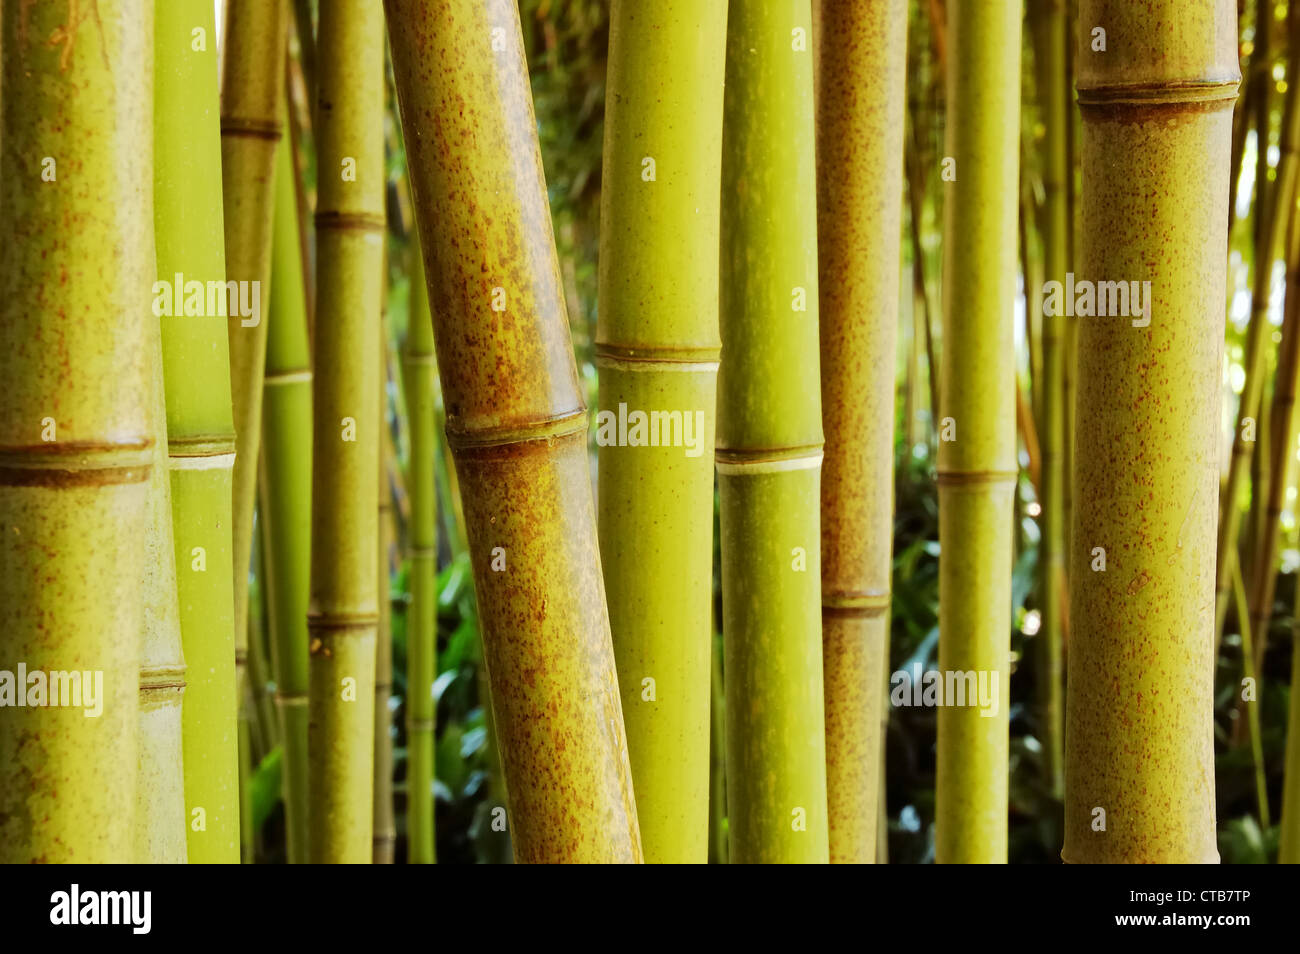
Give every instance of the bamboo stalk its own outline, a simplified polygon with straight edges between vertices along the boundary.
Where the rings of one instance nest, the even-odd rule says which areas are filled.
[[[1237,611],[1241,618],[1242,672],[1241,686],[1249,684],[1255,687],[1256,698],[1243,704],[1239,709],[1239,722],[1246,722],[1254,774],[1256,801],[1258,817],[1261,826],[1265,831],[1270,827],[1267,787],[1260,729],[1257,672],[1254,662],[1253,641],[1245,585],[1239,564],[1233,571],[1233,593]]]
[[[722,661],[723,653],[722,640],[716,637],[712,640],[711,657],[711,716],[710,739],[709,842],[709,862],[713,864],[728,864],[727,814],[726,797],[726,745],[725,686],[722,673]]]
[[[229,354],[224,312],[208,313],[200,315],[177,314],[162,319],[162,352],[179,614],[186,671],[182,729],[187,856],[190,863],[236,863],[239,815],[231,535],[232,468],[235,460],[235,438],[231,407]],[[205,0],[156,3],[155,26],[156,73],[154,124],[154,190],[158,281],[173,281],[176,273],[193,282],[225,282],[225,262],[219,162],[221,157],[217,53],[214,10]],[[196,49],[195,29],[202,30],[202,49]]]
[[[849,3],[817,1],[821,29],[816,39],[823,65],[820,97],[816,105],[818,250],[822,424],[826,439],[821,492],[821,586],[830,861],[838,863],[872,863],[876,859],[882,708],[888,658],[892,541],[896,321],[900,279],[906,81],[907,7],[884,0],[854,0]],[[927,310],[919,240],[914,250],[913,275],[917,308]],[[920,194],[913,196],[913,239],[919,238]]]
[[[408,754],[407,817],[408,863],[427,864],[435,862],[434,797],[436,707],[432,689],[437,674],[436,633],[437,600],[436,583],[437,510],[435,480],[435,394],[437,373],[432,322],[426,280],[417,240],[410,245],[410,316],[403,358],[410,437],[409,474],[412,513],[408,545],[410,604],[407,616],[407,747]]]
[[[0,235],[0,470],[0,647],[12,671],[6,692],[32,691],[34,673],[84,672],[93,700],[61,679],[68,705],[14,705],[0,720],[0,863],[122,863],[133,859],[138,744],[138,684],[144,604],[145,534],[150,521],[149,478],[153,458],[150,377],[157,342],[148,315],[153,259],[151,182],[153,5],[139,0],[103,0],[98,17],[69,22],[62,6],[5,0],[0,10]]]
[[[397,837],[393,800],[393,768],[394,760],[389,703],[393,682],[391,613],[391,583],[390,554],[393,545],[392,494],[389,476],[389,457],[385,442],[381,441],[378,465],[377,557],[378,615],[373,703],[374,711],[373,842],[372,859],[374,864],[393,864]],[[382,436],[388,429],[387,375],[381,372],[379,376],[378,425]],[[386,349],[388,337],[386,314],[381,321],[380,350]]]
[[[1095,56],[1081,28],[1079,98],[1084,117],[1081,273],[1086,280],[1150,281],[1143,317],[1084,317],[1079,320],[1078,419],[1071,597],[1071,655],[1067,692],[1067,740],[1064,860],[1075,862],[1216,862],[1213,726],[1213,571],[1225,274],[1226,213],[1233,101],[1238,81],[1233,0],[1217,0],[1192,18],[1183,2],[1165,0],[1138,6],[1115,0],[1083,0],[1079,20],[1126,39]]]
[[[940,558],[940,672],[973,673],[989,687],[990,707],[949,702],[939,710],[936,786],[936,862],[945,863],[1006,861],[1010,604],[1015,485],[1017,476],[1014,320],[1019,109],[1019,73],[1005,64],[1019,62],[1020,3],[997,0],[986,3],[956,3],[949,8],[950,61],[947,72],[947,155],[956,160],[956,181],[949,183],[945,200],[942,419],[938,459]]]
[[[1268,193],[1269,202],[1256,206],[1256,215],[1261,221],[1253,267],[1252,307],[1247,334],[1245,361],[1246,377],[1238,407],[1229,472],[1221,498],[1221,518],[1218,532],[1215,637],[1216,646],[1220,639],[1230,594],[1232,566],[1238,559],[1238,535],[1241,522],[1240,494],[1242,478],[1254,449],[1254,441],[1247,439],[1247,418],[1252,420],[1257,437],[1263,430],[1259,419],[1267,371],[1266,334],[1271,326],[1267,318],[1271,294],[1273,263],[1283,242],[1295,196],[1300,164],[1300,86],[1298,82],[1288,87],[1285,100],[1281,149],[1275,181]],[[1300,42],[1293,41],[1288,56],[1288,76],[1300,76]]]
[[[313,407],[312,543],[308,619],[310,665],[308,734],[310,807],[309,854],[315,863],[368,863],[373,853],[373,695],[378,615],[377,547],[380,341],[384,227],[383,90],[383,12],[368,0],[323,0],[317,41],[321,68],[316,105],[319,183],[316,223],[318,250]]]
[[[1038,593],[1042,624],[1035,641],[1037,702],[1046,782],[1053,797],[1062,798],[1064,788],[1062,591],[1065,576],[1064,445],[1066,441],[1064,403],[1064,327],[1069,319],[1059,314],[1042,318],[1043,380],[1041,390],[1041,479],[1035,482],[1041,504]],[[1042,219],[1045,280],[1064,283],[1069,269],[1066,130],[1071,96],[1060,64],[1067,55],[1067,26],[1063,0],[1036,0],[1031,6],[1030,22],[1033,35],[1035,68],[1046,137],[1042,158],[1045,195]],[[1037,300],[1038,287],[1027,290]]]
[[[1300,588],[1297,588],[1292,625],[1292,672],[1287,733],[1279,844],[1278,862],[1286,864],[1300,864],[1300,693],[1295,690],[1300,684]]]
[[[309,662],[307,620],[311,543],[312,377],[306,319],[305,289],[294,165],[289,140],[283,140],[277,150],[270,301],[264,381],[260,470],[260,518],[265,541],[264,584],[271,649],[271,668],[276,685],[275,704],[284,754],[282,782],[286,819],[287,858],[290,863],[308,862],[308,716]]]
[[[633,0],[615,0],[611,12],[604,150],[596,362],[599,368],[599,539],[645,859],[652,863],[704,863],[708,849],[710,639],[712,632],[713,449],[718,358],[717,253],[726,3],[715,0],[667,0],[650,8]],[[636,446],[601,422],[672,413],[680,427],[693,427],[675,446]]]
[[[514,855],[520,861],[641,861],[626,741],[601,578],[585,441],[587,423],[566,321],[516,6],[511,0],[386,0],[394,68],[434,318],[449,437],[460,478],[496,728],[504,767]]]
[[[717,470],[719,483],[730,844],[731,862],[825,863],[828,859],[827,779],[820,604],[819,516],[822,451],[821,407],[812,383],[819,380],[816,173],[811,55],[791,33],[808,34],[812,12],[808,0],[733,0],[728,15],[722,180],[721,331],[728,362],[719,377]],[[874,736],[878,729],[878,679],[861,692],[851,684],[854,671],[869,673],[880,652],[858,633],[848,636],[849,645],[832,644],[834,675],[847,685],[836,701],[848,734]],[[846,774],[872,776],[872,764],[845,766]]]

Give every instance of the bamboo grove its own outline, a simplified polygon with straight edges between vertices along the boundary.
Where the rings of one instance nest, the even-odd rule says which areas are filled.
[[[1274,0],[337,0],[0,0],[0,860],[7,862],[290,863],[1075,863],[1300,862],[1300,466],[1300,6]]]

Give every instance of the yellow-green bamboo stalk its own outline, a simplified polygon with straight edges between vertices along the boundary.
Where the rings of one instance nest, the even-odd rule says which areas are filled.
[[[1267,788],[1260,728],[1258,693],[1256,689],[1254,698],[1239,707],[1239,721],[1246,723],[1247,729],[1242,733],[1248,736],[1255,779],[1257,811],[1260,825],[1266,831],[1270,826]],[[1241,685],[1257,686],[1257,672],[1255,667],[1249,606],[1242,573],[1239,563],[1233,569],[1233,591],[1235,607],[1241,618],[1242,674]],[[1241,700],[1244,691],[1236,697]]]
[[[819,254],[821,405],[826,442],[821,491],[821,576],[830,860],[834,863],[873,863],[876,857],[882,706],[888,659],[893,507],[893,474],[896,328],[901,274],[901,235],[907,6],[885,0],[815,1],[821,12],[817,44],[823,64],[834,64],[821,78],[817,114],[817,246]]]
[[[121,863],[134,860],[138,725],[138,689],[145,601],[145,536],[151,520],[149,485],[153,448],[151,376],[158,342],[149,296],[155,268],[152,234],[152,67],[153,5],[145,0],[102,0],[93,17],[61,5],[4,0],[0,10],[0,368],[0,665],[0,690],[7,700],[0,723],[0,863]],[[55,690],[61,705],[48,705]]]
[[[1109,36],[1106,54],[1092,53],[1089,30],[1079,29],[1079,99],[1083,115],[1080,280],[1150,283],[1141,317],[1080,317],[1069,671],[1068,692],[1064,860],[1075,863],[1216,862],[1213,727],[1213,603],[1226,229],[1232,109],[1239,77],[1235,43],[1235,5],[1229,0],[1189,7],[1175,0],[1136,5],[1118,0],[1082,0],[1078,21]]]
[[[277,149],[271,285],[269,297],[260,461],[260,519],[265,540],[264,585],[271,646],[271,665],[276,688],[275,703],[284,753],[282,783],[286,817],[287,857],[291,864],[308,861],[308,696],[309,674],[307,618],[311,541],[312,381],[306,319],[305,288],[294,165],[288,138]]]
[[[1246,376],[1238,407],[1228,477],[1222,493],[1221,518],[1218,530],[1215,643],[1220,639],[1231,593],[1232,567],[1237,562],[1241,511],[1239,497],[1242,479],[1264,431],[1261,411],[1268,366],[1265,335],[1272,328],[1268,318],[1274,261],[1279,251],[1285,252],[1285,236],[1293,207],[1300,168],[1300,83],[1289,85],[1285,101],[1280,155],[1274,184],[1269,188],[1265,202],[1256,206],[1256,216],[1260,223],[1254,265],[1251,314],[1248,327],[1244,364]],[[1300,18],[1292,17],[1290,50],[1288,56],[1288,77],[1300,76],[1300,33],[1295,24]]]
[[[719,376],[717,472],[719,482],[730,850],[732,863],[825,863],[828,859],[825,717],[823,691],[819,514],[822,443],[818,348],[817,195],[809,0],[732,0],[728,14],[722,183],[721,333],[727,360]],[[878,732],[878,711],[870,707],[868,735]],[[878,703],[879,679],[864,692]]]
[[[309,785],[311,859],[318,863],[370,863],[373,850],[373,706],[379,589],[377,580],[380,338],[383,260],[385,166],[383,152],[383,13],[370,0],[326,0],[321,4],[318,45],[321,68],[316,102],[319,186],[316,220],[318,255],[315,340],[311,574],[308,618],[310,662]]]
[[[284,60],[287,32],[287,6],[282,0],[228,0],[222,41],[221,134],[226,279],[240,284],[242,308],[229,308],[228,335],[233,411],[237,445],[233,474],[233,565],[236,690],[242,706],[248,630],[248,584],[259,453],[267,324],[263,319],[262,294],[270,278],[276,146],[282,134]]]
[[[1068,317],[1059,314],[1042,317],[1041,444],[1039,498],[1041,507],[1038,558],[1038,595],[1041,625],[1035,640],[1035,684],[1045,780],[1052,795],[1060,799],[1064,790],[1063,711],[1064,700],[1062,623],[1065,559],[1065,544],[1063,495],[1065,482],[1064,345]],[[1044,280],[1065,283],[1068,270],[1067,135],[1071,97],[1061,65],[1067,57],[1067,24],[1064,0],[1033,0],[1030,19],[1041,117],[1045,130],[1042,165],[1045,198],[1041,224],[1044,253]],[[1038,301],[1039,289],[1032,286],[1027,294]]]
[[[715,645],[711,652],[711,716],[710,741],[709,841],[709,863],[728,864],[726,788],[726,746],[725,689],[722,673],[722,640],[714,638]]]
[[[389,703],[393,683],[390,584],[390,551],[392,547],[392,498],[386,441],[382,441],[378,456],[377,567],[377,600],[376,657],[373,693],[374,720],[373,731],[373,812],[372,861],[376,864],[393,864],[397,836],[393,802],[393,749]],[[387,429],[387,375],[381,370],[379,376],[378,418],[376,424],[382,436]],[[382,355],[387,345],[387,320],[381,320],[380,349]]]
[[[394,68],[434,320],[449,435],[460,478],[497,733],[509,797],[508,817],[517,861],[641,861],[641,853],[624,728],[603,589],[586,450],[587,418],[572,352],[550,221],[516,4],[510,0],[386,0]]]
[[[596,355],[599,375],[599,536],[645,858],[650,863],[704,863],[708,852],[709,647],[712,631],[713,448],[719,349],[717,253],[726,3],[721,0],[670,0],[652,5],[615,0],[612,9],[604,150]],[[662,436],[633,447],[632,420],[672,414],[680,433]]]
[[[432,690],[436,675],[436,628],[437,606],[436,581],[435,395],[437,370],[435,360],[433,330],[424,270],[417,240],[412,242],[410,253],[410,312],[403,358],[410,445],[409,480],[412,512],[408,538],[409,583],[411,596],[407,617],[407,826],[408,864],[427,864],[435,862],[434,795],[436,708]]]
[[[955,180],[945,182],[942,375],[938,460],[940,559],[940,622],[939,671],[955,696],[962,673],[987,686],[987,706],[972,699],[946,696],[939,711],[936,783],[936,860],[941,863],[1005,863],[1007,846],[1008,694],[1014,492],[1017,473],[1014,323],[1018,208],[1020,3],[1009,0],[961,1],[949,6],[946,149]]]

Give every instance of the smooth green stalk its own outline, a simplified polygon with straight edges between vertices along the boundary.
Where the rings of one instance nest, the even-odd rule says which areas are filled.
[[[830,859],[836,863],[873,863],[876,856],[882,711],[888,659],[892,542],[896,324],[900,283],[906,77],[907,6],[885,0],[820,1],[820,30],[816,38],[823,64],[835,64],[821,77],[817,114],[817,245],[819,256],[821,404],[826,443],[821,486],[821,585]],[[923,291],[916,299],[917,311],[925,307]]]
[[[1105,55],[1093,55],[1087,31],[1079,33],[1079,99],[1083,115],[1080,280],[1150,283],[1140,315],[1082,316],[1078,322],[1078,380],[1068,693],[1064,860],[1074,863],[1211,863],[1216,861],[1213,723],[1214,561],[1225,283],[1226,208],[1233,103],[1239,78],[1235,41],[1235,5],[1229,0],[1202,5],[1194,17],[1180,0],[1135,5],[1121,0],[1082,0],[1079,24],[1103,24],[1112,40]]]
[[[828,859],[825,717],[823,694],[819,513],[822,431],[819,380],[816,174],[809,0],[733,0],[729,11],[722,176],[721,331],[727,362],[720,373],[717,466],[719,480],[730,853],[732,863],[825,863]],[[869,735],[878,732],[878,710],[869,705]],[[878,679],[865,692],[877,703]]]
[[[599,534],[613,639],[646,860],[652,863],[704,863],[708,854],[709,652],[712,622],[713,447],[719,350],[717,254],[726,4],[720,0],[666,0],[652,5],[616,0],[612,7],[604,150],[596,360],[599,370]],[[657,425],[657,416],[672,415],[679,432],[674,436],[653,427],[636,444],[635,417]]]
[[[1241,686],[1252,686],[1252,699],[1243,703],[1241,719],[1247,723],[1247,734],[1251,750],[1251,756],[1255,779],[1256,800],[1258,817],[1261,827],[1266,831],[1270,826],[1267,788],[1259,716],[1257,673],[1255,669],[1251,625],[1245,585],[1239,564],[1234,568],[1233,589],[1235,607],[1241,618],[1242,671]],[[1244,689],[1238,698],[1245,694]]]
[[[380,354],[385,172],[383,150],[383,13],[369,0],[324,0],[320,9],[318,51],[322,65],[316,105],[319,185],[316,219],[318,258],[314,359],[311,569],[308,619],[310,663],[309,782],[309,856],[315,863],[370,863],[373,851],[373,688],[375,681],[379,588],[377,578]]]
[[[263,295],[270,277],[276,146],[282,134],[284,57],[287,31],[287,6],[279,0],[226,0],[221,101],[221,140],[226,280],[242,283],[241,309],[231,308],[227,324],[236,449],[232,496],[234,617],[236,689],[241,706],[246,700],[242,690],[247,654],[248,584],[259,453],[267,324],[263,319]]]
[[[151,376],[157,344],[148,294],[154,276],[151,160],[153,4],[144,0],[102,0],[98,16],[69,20],[66,6],[6,0],[0,10],[0,251],[0,568],[0,666],[15,673],[25,665],[29,705],[6,708],[0,722],[0,863],[123,863],[134,859],[140,661],[145,599],[145,537],[151,518],[148,481],[152,464]],[[93,702],[81,691],[59,707],[33,704],[30,673],[75,672],[89,676]]]
[[[1042,318],[1041,443],[1039,497],[1041,507],[1038,555],[1038,594],[1041,624],[1035,640],[1035,683],[1045,779],[1052,796],[1062,798],[1064,787],[1064,699],[1062,626],[1065,556],[1064,488],[1065,484],[1064,331],[1070,319],[1061,314]],[[1045,198],[1042,211],[1041,230],[1044,249],[1044,280],[1065,283],[1068,269],[1069,213],[1067,201],[1067,128],[1071,96],[1061,64],[1066,57],[1068,31],[1064,0],[1034,0],[1030,8],[1040,112],[1045,131],[1042,165]],[[1031,286],[1028,293],[1037,301],[1039,289]]]
[[[395,77],[430,296],[451,447],[459,474],[496,728],[509,798],[508,815],[516,861],[640,862],[641,851],[620,698],[603,589],[586,449],[587,415],[580,390],[560,281],[516,4],[511,0],[386,0]]]
[[[411,601],[407,616],[407,731],[408,749],[407,822],[408,864],[427,864],[435,862],[434,795],[436,707],[432,689],[436,674],[436,575],[437,515],[435,477],[435,395],[437,374],[432,323],[424,271],[417,242],[412,242],[410,268],[410,316],[403,358],[410,443],[410,468],[411,520],[408,537],[408,552]]]
[[[722,671],[723,641],[715,636],[711,659],[711,716],[710,739],[709,842],[709,863],[726,864],[728,859],[726,788],[726,744],[725,689]]]
[[[287,857],[290,863],[308,862],[308,696],[309,674],[307,618],[311,541],[312,380],[306,318],[305,287],[293,158],[287,138],[277,149],[271,286],[268,310],[269,325],[265,366],[260,464],[260,518],[265,539],[264,586],[270,635],[272,673],[277,689],[275,700],[284,755],[282,781],[286,818]]]
[[[393,800],[393,745],[391,729],[392,720],[389,705],[393,682],[390,577],[390,553],[393,542],[392,518],[393,506],[389,470],[389,456],[384,441],[378,455],[378,502],[377,520],[378,538],[377,555],[378,619],[376,637],[376,657],[373,693],[374,720],[373,761],[373,814],[372,861],[376,864],[393,864],[397,836]],[[377,423],[382,436],[388,429],[387,375],[381,372],[379,376],[379,414]],[[387,342],[387,319],[381,321],[380,346],[382,352]]]
[[[943,356],[938,461],[940,560],[940,674],[952,692],[938,712],[936,791],[936,860],[941,863],[1005,863],[1007,848],[1009,654],[1014,499],[1017,475],[1014,310],[1017,250],[1016,229],[1019,144],[1019,74],[1012,64],[1019,63],[1021,4],[1010,0],[960,2],[950,6],[946,153],[954,162],[955,180],[944,183]],[[973,682],[987,685],[986,705],[957,694]]]

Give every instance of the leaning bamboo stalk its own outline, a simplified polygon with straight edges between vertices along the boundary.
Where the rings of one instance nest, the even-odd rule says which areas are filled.
[[[988,707],[950,698],[939,710],[936,785],[936,860],[942,863],[1005,862],[1007,846],[1008,681],[1014,499],[1017,473],[1014,321],[1019,108],[1019,76],[1005,64],[1018,61],[1021,4],[1005,0],[956,4],[949,6],[950,61],[947,70],[947,155],[955,160],[955,179],[945,187],[942,409],[938,463],[940,555],[940,673],[972,673],[988,687]]]
[[[275,705],[283,747],[283,792],[286,820],[287,857],[290,863],[308,862],[308,704],[309,666],[307,620],[311,541],[312,377],[307,330],[304,275],[295,171],[290,140],[282,140],[277,150],[271,280],[263,390],[262,437],[259,464],[260,518],[265,539],[264,584],[271,649],[271,669],[276,686]]]
[[[149,479],[152,462],[151,368],[156,359],[149,293],[155,271],[152,232],[152,4],[144,0],[102,0],[98,15],[68,22],[65,6],[5,0],[0,9],[0,271],[0,606],[0,643],[6,694],[21,690],[28,705],[7,707],[0,721],[0,863],[123,863],[134,858],[138,725],[138,685],[144,612],[145,536],[150,519]],[[30,695],[36,673],[57,673],[61,706],[37,705]]]
[[[717,472],[719,482],[730,855],[732,863],[825,863],[828,859],[827,778],[820,600],[820,474],[822,459],[821,408],[814,382],[819,381],[816,171],[809,0],[732,0],[728,14],[722,173],[721,332],[728,361],[719,375]],[[852,732],[878,733],[879,680],[870,675],[880,663],[879,645],[831,645],[837,656],[832,673],[850,684],[856,671],[871,683],[840,694],[841,714]],[[849,773],[863,771],[874,784],[875,751],[866,766],[846,766]],[[889,424],[893,423],[891,374]],[[867,820],[874,835],[874,812]]]
[[[1141,317],[1083,317],[1079,322],[1078,387],[1067,736],[1064,860],[1077,863],[1217,861],[1213,767],[1213,593],[1225,273],[1226,213],[1233,101],[1238,81],[1233,0],[1202,5],[1194,18],[1179,0],[1134,5],[1120,0],[1082,0],[1079,23],[1100,25],[1114,39],[1105,55],[1091,53],[1088,33],[1080,30],[1079,98],[1084,117],[1081,272],[1086,280],[1150,281]]]
[[[1240,707],[1238,722],[1247,724],[1243,734],[1248,736],[1255,779],[1257,814],[1262,829],[1267,830],[1270,826],[1267,787],[1261,736],[1258,697],[1254,698]],[[1255,667],[1251,623],[1245,585],[1240,565],[1235,565],[1233,573],[1233,591],[1235,607],[1241,618],[1241,634],[1242,657],[1241,686],[1257,685],[1257,672]]]
[[[163,365],[178,598],[184,658],[187,666],[182,722],[187,857],[190,863],[236,863],[239,816],[231,539],[232,473],[235,451],[225,310],[194,316],[178,312],[173,298],[173,316],[162,320]],[[192,281],[225,283],[225,265],[220,165],[221,156],[217,52],[214,10],[206,0],[156,4],[156,51],[154,181],[157,275],[164,283],[179,274]]]
[[[1254,265],[1251,313],[1248,328],[1244,363],[1246,376],[1238,407],[1231,460],[1221,499],[1221,518],[1218,530],[1215,633],[1216,644],[1220,638],[1231,594],[1232,567],[1238,560],[1238,538],[1241,521],[1240,493],[1242,480],[1255,449],[1252,431],[1258,436],[1261,431],[1259,418],[1267,373],[1266,333],[1271,327],[1268,316],[1272,285],[1273,262],[1283,247],[1300,171],[1300,82],[1288,87],[1285,101],[1280,155],[1274,184],[1269,188],[1267,204],[1257,204],[1256,215],[1260,222]],[[1300,76],[1300,41],[1293,40],[1288,57],[1288,76]]]
[[[432,322],[424,270],[417,238],[410,245],[410,313],[403,357],[409,432],[409,480],[412,512],[408,544],[409,575],[411,600],[407,616],[407,749],[408,753],[407,818],[408,864],[427,864],[435,862],[434,793],[436,708],[433,692],[436,670],[436,625],[437,609],[436,576],[437,516],[435,477],[435,397],[437,373]]]
[[[312,543],[308,620],[310,660],[309,715],[310,858],[315,862],[369,863],[373,853],[373,696],[379,587],[376,579],[378,528],[379,392],[385,172],[383,152],[383,11],[367,0],[327,0],[321,4],[318,43],[321,71],[316,102],[319,184],[316,224],[318,249],[313,406]]]
[[[830,861],[872,863],[876,857],[882,709],[888,662],[892,539],[896,319],[900,277],[907,12],[904,5],[882,0],[853,0],[847,3],[816,0],[821,28],[815,39],[823,63],[817,111],[817,246],[819,255],[821,406],[826,439],[821,492],[822,617]],[[913,266],[916,310],[927,309],[917,244]],[[917,195],[912,215],[921,215]]]
[[[517,861],[641,861],[641,853],[617,680],[606,613],[586,452],[587,415],[581,396],[564,307],[516,6],[511,0],[386,0],[396,81],[431,300],[449,436],[460,479],[497,733],[505,773],[513,847]]]
[[[604,151],[596,359],[599,370],[599,534],[611,625],[645,857],[650,863],[701,863],[707,860],[708,833],[709,642],[712,630],[713,447],[719,341],[717,319],[717,256],[726,6],[721,0],[670,0],[650,8],[633,0],[616,0],[612,8]],[[678,415],[680,446],[632,446],[633,420],[655,415]]]
[[[1035,640],[1037,702],[1045,777],[1050,791],[1057,799],[1063,795],[1064,780],[1062,591],[1065,580],[1064,444],[1066,440],[1064,404],[1065,326],[1069,319],[1060,314],[1042,317],[1042,355],[1040,480],[1035,481],[1041,506],[1038,587],[1041,626]],[[1065,283],[1068,266],[1067,148],[1066,144],[1071,96],[1061,64],[1067,56],[1067,26],[1064,0],[1035,0],[1030,18],[1034,47],[1035,72],[1041,102],[1040,113],[1046,131],[1042,160],[1045,197],[1042,216],[1045,280]],[[1039,288],[1033,287],[1027,293],[1037,301]]]
[[[226,279],[240,284],[239,304],[248,308],[232,309],[227,319],[236,450],[233,478],[233,563],[236,690],[242,705],[247,652],[248,584],[259,452],[267,323],[262,320],[261,292],[270,278],[275,152],[281,129],[287,14],[285,3],[262,0],[229,0],[226,7],[221,95],[221,133]]]

